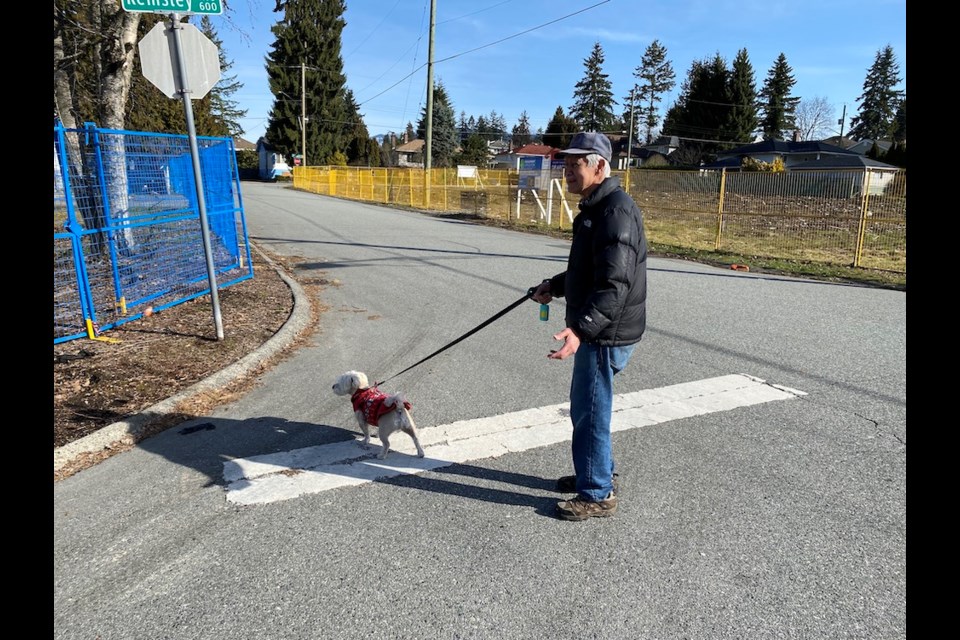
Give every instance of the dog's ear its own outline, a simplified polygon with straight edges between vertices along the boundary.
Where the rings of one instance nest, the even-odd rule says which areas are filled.
[[[356,371],[352,373],[354,384],[355,389],[364,389],[369,386],[368,377],[362,372]]]

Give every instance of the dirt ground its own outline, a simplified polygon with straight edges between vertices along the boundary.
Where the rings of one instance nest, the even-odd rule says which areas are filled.
[[[56,449],[143,410],[182,391],[239,360],[265,343],[284,325],[293,308],[293,292],[270,263],[254,254],[254,278],[221,289],[218,293],[224,339],[217,340],[212,304],[209,295],[164,310],[104,332],[105,340],[80,339],[54,345],[54,396],[53,445]],[[283,359],[283,353],[245,377],[214,393],[199,394],[180,407],[180,411],[146,427],[149,435],[206,412],[247,390],[261,371]],[[87,456],[68,469],[55,474],[55,479],[65,477],[116,452],[106,451],[98,456]],[[271,255],[272,262],[289,274],[293,263]],[[298,282],[309,293],[321,284]]]

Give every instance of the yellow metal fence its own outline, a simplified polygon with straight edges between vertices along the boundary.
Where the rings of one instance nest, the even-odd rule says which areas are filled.
[[[795,170],[787,172],[729,172],[725,170],[695,170],[689,171],[632,169],[628,172],[614,172],[643,211],[648,238],[653,243],[688,249],[723,251],[748,255],[878,269],[906,273],[906,172],[870,170]],[[431,211],[467,213],[486,218],[508,220],[527,225],[568,229],[577,210],[575,198],[565,192],[558,172],[539,179],[536,188],[520,188],[518,171],[478,169],[472,178],[459,177],[456,168],[415,169],[405,168],[328,167],[294,167],[293,187],[324,195]]]

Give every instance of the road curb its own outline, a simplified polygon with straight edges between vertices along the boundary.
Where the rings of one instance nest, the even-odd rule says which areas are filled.
[[[308,327],[311,320],[310,301],[303,289],[296,281],[288,277],[283,270],[260,249],[251,244],[260,256],[277,271],[280,277],[290,288],[294,299],[294,304],[290,315],[278,332],[256,350],[229,366],[201,381],[129,418],[109,425],[93,433],[54,450],[54,474],[84,455],[96,453],[125,444],[138,441],[146,428],[158,419],[175,412],[180,404],[200,394],[218,390],[250,373],[294,342]]]

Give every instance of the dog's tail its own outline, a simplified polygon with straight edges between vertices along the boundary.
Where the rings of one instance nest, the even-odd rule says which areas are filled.
[[[408,412],[412,407],[412,406],[403,393],[396,393],[389,396],[384,401],[384,405],[392,407],[396,407],[402,405]],[[405,414],[405,411],[400,413]]]

